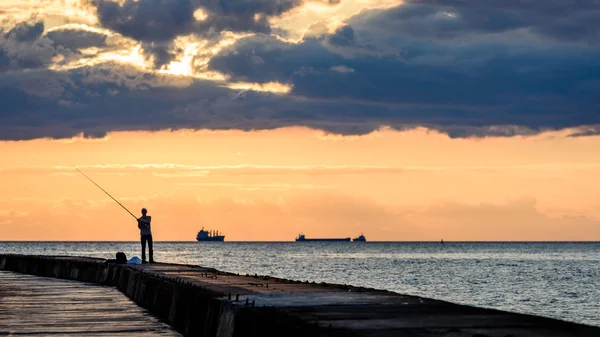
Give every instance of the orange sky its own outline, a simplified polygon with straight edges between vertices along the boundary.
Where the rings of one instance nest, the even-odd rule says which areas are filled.
[[[586,125],[597,120],[594,71],[594,34],[566,42],[564,28],[542,10],[511,8],[522,23],[501,28],[472,21],[470,6],[445,6],[432,2],[427,10],[383,11],[404,4],[403,0],[292,1],[293,6],[251,6],[255,23],[242,30],[250,12],[226,19],[233,21],[216,31],[195,24],[222,14],[196,6],[195,23],[183,25],[176,15],[155,33],[155,14],[172,4],[154,2],[147,7],[113,12],[115,21],[126,17],[132,26],[99,19],[99,5],[86,0],[1,0],[0,5],[0,56],[4,58],[5,85],[15,93],[14,112],[9,94],[1,126],[6,139],[26,139],[49,135],[71,135],[79,130],[99,134],[105,130],[142,129],[186,125],[218,128],[291,125],[311,125],[347,133],[380,124],[423,125],[440,122],[441,129],[462,132],[533,133],[537,126]],[[78,166],[136,214],[145,206],[153,218],[154,239],[192,241],[201,226],[226,233],[226,240],[292,241],[301,231],[309,237],[366,235],[368,241],[415,240],[600,240],[600,136],[571,137],[573,129],[526,136],[451,139],[446,135],[423,128],[400,132],[385,128],[364,136],[340,136],[300,127],[258,131],[205,131],[115,132],[102,139],[77,138],[58,140],[0,141],[0,240],[139,240],[136,222],[112,200],[74,170]],[[241,40],[253,36],[246,44],[258,43],[247,56],[257,67],[247,74],[226,66],[227,55],[246,52]],[[430,83],[416,96],[406,100],[394,95],[418,83]],[[303,113],[295,117],[277,109],[283,103]],[[326,109],[303,122],[302,114],[322,105]],[[480,12],[494,19],[498,6],[483,6]],[[320,93],[323,84],[356,83]],[[244,89],[269,93],[256,102]],[[156,106],[144,100],[157,95],[165,100]],[[156,42],[169,57],[161,62],[159,48],[148,48]],[[391,67],[369,67],[389,57]],[[463,85],[466,97],[448,98]],[[272,47],[278,61],[268,69]],[[221,102],[236,102],[231,110],[221,108]],[[359,109],[345,113],[349,103],[360,104]],[[384,76],[386,72],[406,73],[406,77]],[[335,37],[354,42],[345,48]],[[137,112],[121,120],[144,99]],[[503,114],[486,122],[488,115],[499,111]],[[419,116],[420,108],[432,115]],[[268,15],[268,26],[260,24]],[[373,114],[378,107],[389,107]]]
[[[0,196],[0,240],[136,240],[140,237],[136,224],[129,214],[73,169],[77,166],[136,214],[145,206],[153,217],[153,239],[191,241],[202,226],[224,232],[228,241],[290,241],[301,231],[309,237],[325,236],[348,237],[364,233],[369,241],[408,240],[600,240],[600,151],[600,137],[566,137],[567,132],[547,133],[531,137],[468,139],[451,139],[439,133],[422,129],[400,132],[385,129],[363,136],[343,137],[303,128],[288,128],[269,131],[176,131],[111,133],[105,139],[38,140],[15,142],[1,142],[0,183],[3,187]]]

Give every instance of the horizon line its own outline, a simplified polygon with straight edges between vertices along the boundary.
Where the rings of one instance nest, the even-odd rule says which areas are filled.
[[[494,240],[444,240],[443,243],[600,243],[600,240],[502,240],[498,241]],[[139,240],[0,240],[0,243],[112,243],[116,242],[125,243],[139,243]],[[372,241],[358,242],[362,244],[367,243],[441,243],[441,240],[410,240],[386,241],[370,240]],[[280,241],[276,240],[270,240],[268,241],[221,241],[217,242],[207,241],[209,243],[297,243],[293,240]],[[155,243],[205,243],[194,240],[154,240]],[[316,243],[314,242],[301,242],[304,243]],[[354,243],[353,241],[349,241],[350,243]]]

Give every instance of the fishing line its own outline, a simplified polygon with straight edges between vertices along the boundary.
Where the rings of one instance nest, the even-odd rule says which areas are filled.
[[[76,169],[76,170],[86,177],[89,180],[104,192],[130,214],[137,220],[138,220],[138,218],[124,206],[111,195],[101,187],[97,184],[90,178],[82,172],[77,168]]]

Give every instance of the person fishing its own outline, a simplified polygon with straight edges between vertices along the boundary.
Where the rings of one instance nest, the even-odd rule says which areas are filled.
[[[144,207],[142,210],[142,216],[138,218],[130,211],[124,206],[116,199],[100,186],[77,168],[75,169],[105,193],[126,211],[134,218],[136,219],[140,233],[142,248],[142,263],[146,263],[145,247],[147,242],[149,249],[149,263],[155,263],[153,256],[153,243],[151,229],[151,216],[147,216],[147,211]]]
[[[140,233],[142,249],[142,263],[147,263],[146,258],[146,244],[147,242],[149,253],[149,263],[154,263],[153,254],[153,245],[151,229],[151,216],[148,216],[146,208],[142,208],[141,212],[142,216],[138,220],[138,228],[140,229]]]

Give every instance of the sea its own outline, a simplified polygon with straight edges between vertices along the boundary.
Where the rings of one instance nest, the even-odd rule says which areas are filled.
[[[268,275],[296,280],[334,283],[385,289],[399,293],[443,300],[456,303],[549,317],[596,326],[600,326],[600,243],[592,242],[391,242],[345,242],[333,243],[309,242],[154,242],[154,257],[157,262],[183,263],[211,267],[234,273]],[[128,258],[141,255],[140,242],[0,242],[0,253],[84,256],[102,258],[114,258],[117,251],[124,251]]]

